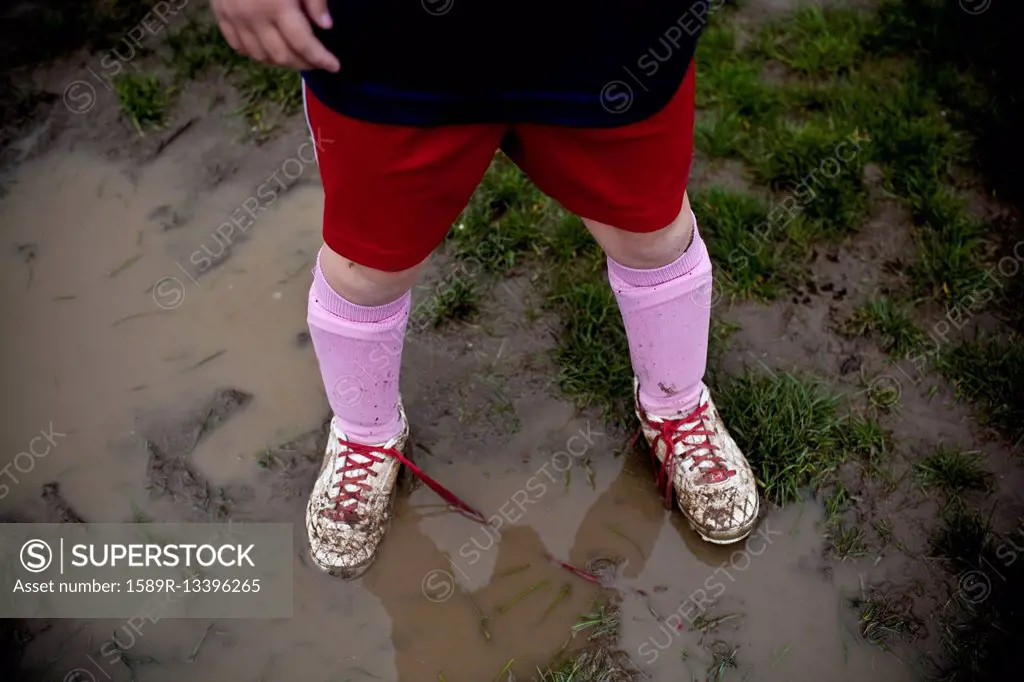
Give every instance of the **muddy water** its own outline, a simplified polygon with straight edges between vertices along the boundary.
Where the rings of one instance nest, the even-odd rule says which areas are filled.
[[[129,521],[141,514],[157,520],[195,519],[194,510],[150,491],[142,439],[181,423],[219,389],[234,388],[254,397],[202,440],[188,456],[211,485],[231,489],[231,518],[296,521],[294,618],[270,621],[159,621],[131,631],[122,621],[36,623],[24,657],[26,679],[139,680],[431,680],[492,680],[509,659],[522,680],[564,646],[576,616],[590,610],[600,590],[548,561],[548,554],[581,567],[600,557],[621,559],[611,579],[622,594],[623,648],[652,679],[685,679],[689,669],[701,679],[709,660],[690,621],[671,617],[702,588],[717,600],[707,615],[743,614],[706,635],[740,647],[732,675],[757,680],[824,679],[909,679],[909,671],[893,657],[861,644],[850,612],[841,609],[840,589],[855,592],[857,576],[821,571],[820,512],[812,506],[768,513],[762,532],[740,555],[706,546],[661,507],[644,462],[618,455],[624,440],[544,390],[551,367],[542,360],[547,341],[522,321],[513,302],[496,295],[489,328],[447,332],[408,343],[403,388],[422,466],[489,515],[503,515],[500,536],[442,509],[430,491],[419,487],[399,499],[397,516],[376,566],[360,581],[344,582],[322,575],[308,563],[300,519],[318,459],[315,440],[327,410],[311,346],[300,341],[322,200],[312,170],[230,244],[230,256],[204,272],[195,264],[225,248],[212,232],[245,203],[266,174],[261,166],[209,191],[196,192],[187,167],[163,159],[135,171],[86,155],[54,154],[22,166],[1,205],[4,264],[0,276],[4,390],[0,452],[4,466],[44,431],[54,440],[45,456],[20,457],[0,515],[45,521],[42,484],[56,480],[67,503],[88,521]],[[125,653],[122,661],[101,652],[112,632]]]

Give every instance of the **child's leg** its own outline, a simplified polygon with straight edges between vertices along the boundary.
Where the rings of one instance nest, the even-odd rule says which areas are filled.
[[[578,129],[543,126],[518,126],[522,148],[519,163],[540,188],[580,215],[607,253],[610,280],[623,318],[636,378],[636,406],[643,430],[659,465],[658,478],[668,501],[674,490],[684,515],[706,540],[723,543],[738,541],[752,531],[759,505],[752,471],[722,422],[702,381],[707,358],[711,292],[711,262],[684,195],[692,158],[694,85],[692,69],[673,98],[660,112],[638,123],[607,129]]]
[[[323,237],[326,244],[320,253],[310,294],[308,320],[328,399],[337,420],[350,436],[367,443],[384,442],[398,431],[398,381],[404,333],[409,313],[409,292],[426,257],[442,240],[485,171],[502,133],[494,126],[471,126],[430,129],[374,124],[345,117],[327,108],[306,90],[308,123],[317,148],[317,158],[325,193]]]
[[[672,414],[696,407],[702,391],[708,349],[712,268],[706,247],[695,224],[688,200],[684,200],[681,212],[668,227],[652,233],[633,233],[591,220],[583,220],[607,254],[609,280],[620,308],[630,345],[632,363],[639,385],[639,402],[644,409],[655,414]]]
[[[710,312],[703,299],[710,298],[711,268],[706,249],[694,225],[685,192],[692,156],[694,77],[692,70],[673,99],[656,115],[639,123],[611,129],[565,129],[543,126],[523,126],[518,130],[522,145],[521,166],[540,188],[580,215],[608,256],[609,277],[622,312],[639,387],[641,405],[657,414],[668,414],[696,405],[706,364]]]
[[[327,396],[334,414],[324,461],[308,503],[306,520],[312,559],[323,570],[346,577],[357,577],[372,563],[385,530],[400,463],[404,463],[451,504],[462,504],[403,457],[408,428],[399,395],[399,378],[404,335],[409,315],[410,291],[424,259],[442,240],[484,173],[502,136],[501,126],[465,126],[429,129],[373,124],[345,117],[327,108],[306,91],[307,114],[325,192],[323,241],[308,299],[308,321]]]
[[[414,267],[394,274],[366,268],[344,258],[325,245],[317,260],[308,305],[308,321],[311,337],[336,425],[350,438],[363,443],[385,443],[403,430],[399,407],[399,377],[404,338],[410,307],[410,289],[420,268]]]

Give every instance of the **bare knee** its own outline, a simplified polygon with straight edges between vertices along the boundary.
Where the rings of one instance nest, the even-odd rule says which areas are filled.
[[[675,261],[689,246],[693,231],[693,222],[688,197],[684,197],[684,202],[680,212],[674,221],[662,229],[648,233],[635,233],[584,218],[585,225],[605,251],[613,260],[625,266],[640,269],[651,269],[661,267]]]
[[[389,272],[371,268],[358,264],[331,250],[328,246],[324,244],[320,253],[320,262],[325,279],[336,292],[347,300],[358,305],[369,306],[383,305],[398,299],[412,288],[422,268],[423,263],[399,272]]]

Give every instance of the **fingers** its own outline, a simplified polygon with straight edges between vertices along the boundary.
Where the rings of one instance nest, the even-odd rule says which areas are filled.
[[[333,23],[327,5],[327,0],[302,0],[302,4],[308,17],[322,29],[330,29]]]
[[[240,27],[238,34],[238,38],[241,45],[239,52],[253,59],[260,61],[268,61],[267,55],[262,46],[258,33],[251,30],[247,30],[247,27]]]
[[[280,18],[277,26],[284,41],[290,48],[292,53],[297,60],[306,65],[300,68],[308,69],[317,68],[333,72],[339,71],[340,65],[338,59],[326,49],[323,45],[313,34],[307,19],[299,12],[290,12]]]
[[[311,68],[309,64],[292,50],[275,28],[262,31],[259,37],[262,46],[267,56],[266,61],[274,65],[303,70]]]
[[[243,46],[238,34],[233,25],[225,21],[219,21],[218,24],[223,36],[230,46],[233,49],[237,52],[243,52]]]
[[[254,15],[227,11],[222,8],[217,13],[219,26],[226,40],[233,49],[253,59],[276,65],[303,70],[320,69],[337,72],[340,68],[339,60],[326,49],[314,34],[309,20],[324,28],[329,28],[331,23],[326,0],[300,0],[281,9]],[[221,3],[214,2],[215,11]]]

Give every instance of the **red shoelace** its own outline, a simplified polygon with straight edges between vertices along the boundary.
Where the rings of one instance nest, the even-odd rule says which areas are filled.
[[[487,524],[484,516],[437,482],[396,449],[358,443],[339,439],[342,452],[338,457],[345,457],[345,464],[335,471],[343,476],[337,485],[339,492],[337,496],[330,498],[333,508],[325,509],[323,513],[334,520],[352,522],[360,520],[356,510],[360,503],[368,501],[362,496],[372,488],[366,479],[378,475],[372,469],[372,465],[384,462],[389,456],[404,464],[420,480],[443,499],[448,505],[469,518],[483,524]],[[360,462],[354,461],[349,455],[360,455],[365,461]],[[349,472],[358,472],[350,477]]]
[[[678,460],[692,459],[690,470],[697,469],[703,462],[709,462],[713,465],[702,470],[702,483],[715,483],[720,482],[736,474],[735,470],[729,468],[717,453],[717,447],[709,440],[714,431],[707,428],[704,420],[709,403],[705,402],[689,413],[677,419],[664,419],[661,423],[650,420],[645,421],[658,432],[650,444],[652,460],[656,468],[656,484],[663,492],[665,509],[671,509],[674,475]],[[659,441],[666,445],[666,457],[659,463],[656,455]],[[704,436],[703,441],[693,444],[683,440],[693,436]],[[676,443],[682,441],[684,447],[681,453],[676,453]],[[704,449],[708,454],[693,454]]]

